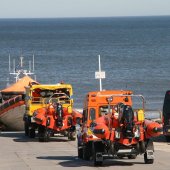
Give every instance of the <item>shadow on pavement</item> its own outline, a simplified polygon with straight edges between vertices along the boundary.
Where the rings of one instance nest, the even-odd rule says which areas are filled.
[[[80,159],[77,158],[77,156],[39,156],[41,157],[37,157],[37,159],[54,160],[62,161],[58,163],[58,164],[64,167],[80,167],[84,166],[89,167],[87,166],[92,167],[95,165],[93,165],[93,161],[87,161]],[[115,166],[132,166],[136,164],[144,164],[144,160],[143,162],[131,162],[131,161],[130,159],[128,163],[126,159],[123,160],[117,159],[112,160],[114,159],[111,160],[104,160],[102,167]]]
[[[3,131],[1,132],[0,133],[0,137],[14,138],[13,139],[13,141],[16,142],[39,142],[38,137],[34,138],[29,138],[27,135],[26,137],[23,131],[17,131],[19,132],[13,131],[6,132],[8,131]],[[54,136],[56,137],[51,137],[49,140],[49,142],[68,142],[68,139],[66,137],[62,137],[58,136],[60,137]]]
[[[154,142],[167,142],[166,139],[164,135],[159,135],[161,136],[155,137],[152,138]]]

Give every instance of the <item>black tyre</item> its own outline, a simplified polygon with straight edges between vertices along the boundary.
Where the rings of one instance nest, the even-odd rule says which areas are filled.
[[[67,130],[63,131],[64,138],[65,137],[69,136],[68,135],[68,131]]]
[[[38,130],[39,138],[39,142],[48,142],[49,140],[49,138],[50,136],[47,128],[43,126],[39,126]]]
[[[26,121],[24,124],[25,136],[29,136],[29,125]]]
[[[145,164],[153,164],[154,163],[154,159],[147,159],[147,153],[144,153],[144,160]]]
[[[68,135],[68,139],[72,141],[75,141],[76,139],[76,132],[68,132],[69,134]]]
[[[139,144],[139,153],[141,154],[145,153],[146,149],[145,142],[144,141],[140,141]]]
[[[31,138],[35,138],[35,129],[33,128],[32,127],[29,131],[29,137]]]
[[[170,136],[165,136],[167,142],[170,142]]]
[[[92,157],[91,151],[91,147],[90,143],[88,143],[84,145],[83,150],[83,159],[86,160],[90,160],[91,155]]]
[[[96,156],[96,152],[93,156],[94,162],[94,166],[102,166],[103,162],[104,161],[97,161]]]
[[[144,154],[144,160],[145,164],[153,164],[154,160],[152,156],[154,155],[151,156],[152,153],[153,155],[154,149],[153,141],[151,140],[147,140],[146,143],[146,150]],[[153,152],[148,154],[149,150],[151,152]],[[148,157],[149,155],[150,159],[148,159]]]
[[[94,142],[96,143],[93,143],[93,158],[94,166],[102,166],[103,162],[103,160],[101,161],[98,160],[96,153],[101,152],[102,154],[103,150],[103,146],[102,143],[98,142]]]
[[[78,158],[83,159],[83,148],[78,148]]]

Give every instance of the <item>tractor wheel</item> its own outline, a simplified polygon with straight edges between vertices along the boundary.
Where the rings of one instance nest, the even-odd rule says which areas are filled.
[[[76,132],[72,131],[74,132],[68,132],[68,139],[72,141],[75,141],[76,139]]]
[[[29,125],[26,121],[24,124],[25,136],[29,136]]]
[[[147,153],[145,151],[144,156],[144,160],[145,164],[153,164],[154,160],[155,159],[148,159],[147,157]]]
[[[103,162],[104,161],[97,161],[96,153],[95,152],[93,156],[94,162],[94,166],[102,166]]]
[[[83,148],[78,148],[78,158],[83,159]]]
[[[49,140],[49,138],[50,136],[47,128],[43,126],[40,126],[38,129],[39,138],[39,142],[48,142]]]
[[[103,162],[103,157],[99,162],[98,158],[99,160],[99,155],[98,155],[95,153],[102,152],[102,148],[103,149],[101,145],[100,147],[100,143],[93,143],[93,158],[94,166],[102,166]],[[100,156],[102,156],[101,154]]]
[[[140,141],[139,144],[139,150],[140,152],[139,153],[141,154],[145,153],[146,149],[145,142],[144,141]]]
[[[170,142],[170,136],[165,136],[167,142]]]
[[[29,137],[31,138],[35,138],[35,130],[36,129],[32,128],[30,129],[29,130]]]
[[[153,155],[154,150],[153,141],[152,140],[148,140],[146,143],[146,150],[144,154],[144,160],[145,164],[153,164],[154,160]]]
[[[68,135],[68,131],[67,130],[63,131],[64,138],[65,137],[69,136]]]
[[[86,160],[90,160],[91,154],[91,150],[90,143],[88,143],[84,145],[83,150],[83,159]]]

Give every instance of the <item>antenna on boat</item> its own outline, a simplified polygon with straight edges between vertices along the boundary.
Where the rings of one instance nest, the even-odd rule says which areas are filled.
[[[11,72],[10,63],[10,55],[9,58],[9,68],[10,74],[16,76],[14,77],[16,80],[16,82],[20,79],[22,75],[26,75],[24,76],[30,75],[34,75],[33,71],[32,73],[31,70],[31,61],[29,61],[29,70],[24,70],[23,67],[24,62],[23,61],[24,58],[21,52],[20,63],[20,69],[16,69],[15,64],[15,59],[13,59],[13,72]],[[34,63],[33,66],[34,68]],[[33,59],[34,61],[34,58]]]
[[[98,55],[99,69],[99,71],[96,71],[95,74],[95,79],[99,79],[100,87],[100,91],[102,91],[102,79],[106,78],[105,77],[105,71],[101,71],[101,64],[100,59],[100,55]]]
[[[13,59],[13,70],[15,74],[15,59]]]
[[[29,59],[29,72],[31,72],[31,61]]]

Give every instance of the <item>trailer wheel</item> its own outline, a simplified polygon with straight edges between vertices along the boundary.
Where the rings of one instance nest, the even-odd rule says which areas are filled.
[[[83,159],[83,148],[78,148],[78,158]]]
[[[170,142],[170,136],[165,136],[167,142]]]
[[[25,136],[29,136],[29,125],[26,121],[24,124]]]
[[[145,151],[144,156],[144,160],[145,164],[153,164],[154,163],[154,159],[148,159],[147,157],[147,153]]]
[[[94,166],[102,166],[103,162],[104,161],[97,161],[96,153],[95,152],[93,156],[94,162]]]
[[[29,131],[29,137],[31,138],[35,138],[35,129],[33,128],[32,127]]]
[[[138,152],[142,154],[145,153],[146,149],[145,143],[146,142],[142,141],[140,142],[139,143],[139,151],[141,152]]]
[[[47,128],[43,126],[39,126],[38,130],[39,138],[39,142],[48,142],[49,140],[49,138],[50,136]]]
[[[91,150],[90,143],[88,143],[84,145],[83,150],[83,159],[86,160],[90,160],[91,154]]]
[[[76,139],[76,132],[68,132],[68,139],[72,141],[75,141]]]
[[[154,148],[153,141],[152,140],[148,140],[146,143],[146,150],[144,154],[144,160],[145,164],[153,164],[154,160],[153,156]]]
[[[94,142],[93,145],[93,158],[94,166],[102,166],[103,162],[103,158],[102,154],[103,148],[102,144],[99,142]]]

